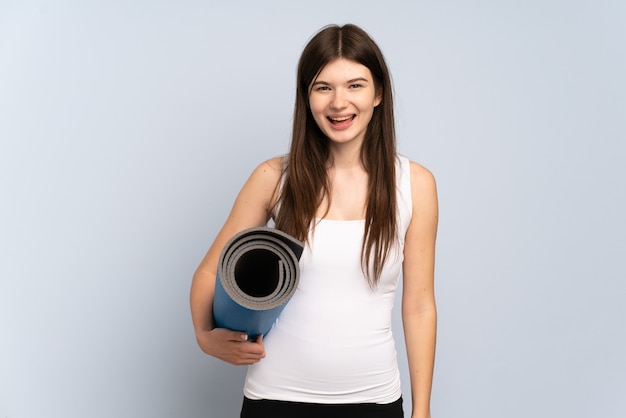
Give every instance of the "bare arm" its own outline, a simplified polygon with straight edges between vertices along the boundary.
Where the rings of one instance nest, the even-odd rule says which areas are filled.
[[[403,278],[402,313],[410,377],[413,409],[412,418],[430,418],[430,402],[435,352],[437,317],[434,290],[434,275],[435,245],[438,221],[438,205],[435,179],[427,169],[415,163],[411,163],[411,183],[413,206],[412,219],[406,234],[404,253]]]
[[[241,332],[216,328],[213,321],[212,310],[218,259],[223,246],[233,235],[246,228],[265,225],[269,219],[271,209],[276,198],[277,186],[280,179],[282,164],[282,159],[276,158],[262,164],[256,168],[242,188],[225,223],[194,274],[190,294],[190,302],[192,318],[198,344],[203,351],[208,354],[235,365],[245,365],[257,362],[265,355],[261,338],[255,342],[246,341],[246,334]]]

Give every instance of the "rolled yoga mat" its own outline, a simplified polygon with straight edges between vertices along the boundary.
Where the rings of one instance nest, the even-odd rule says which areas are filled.
[[[217,327],[245,332],[253,338],[261,334],[266,335],[295,291],[299,278],[299,261],[304,246],[302,242],[279,230],[267,227],[255,227],[239,232],[226,243],[219,257],[213,307],[214,320]]]

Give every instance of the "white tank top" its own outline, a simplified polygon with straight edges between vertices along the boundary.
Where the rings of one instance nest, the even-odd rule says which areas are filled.
[[[319,403],[392,403],[401,396],[400,379],[391,327],[391,315],[395,292],[402,269],[404,240],[412,213],[409,160],[399,155],[396,164],[399,241],[384,266],[379,285],[372,290],[361,268],[361,248],[365,220],[318,220],[313,232],[309,237],[300,262],[300,278],[297,290],[264,340],[266,358],[249,367],[244,388],[244,395],[251,399],[267,399]]]

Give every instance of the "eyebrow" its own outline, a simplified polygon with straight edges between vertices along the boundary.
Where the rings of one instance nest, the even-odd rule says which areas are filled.
[[[371,81],[366,78],[362,77],[356,77],[358,78],[351,79],[347,81],[346,80],[346,84],[351,84],[359,81],[364,82],[369,82]],[[329,85],[331,84],[327,82],[322,80],[318,80],[311,84],[313,85],[311,86],[319,84]]]

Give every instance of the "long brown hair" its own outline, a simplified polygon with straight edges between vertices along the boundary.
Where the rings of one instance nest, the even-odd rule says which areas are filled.
[[[329,141],[319,128],[312,115],[309,105],[310,87],[324,66],[335,59],[342,58],[357,62],[367,67],[372,74],[376,90],[382,92],[382,102],[374,109],[372,118],[367,128],[360,156],[363,165],[368,173],[368,193],[361,261],[363,270],[371,286],[375,286],[380,278],[383,266],[397,237],[396,200],[396,179],[395,172],[396,146],[391,79],[382,52],[365,31],[354,25],[349,24],[342,26],[332,25],[324,28],[313,37],[303,50],[298,67],[292,138],[282,186],[277,204],[279,208],[275,221],[276,227],[302,240],[306,240],[317,210],[324,196],[330,197],[330,188],[327,172],[329,156]]]

